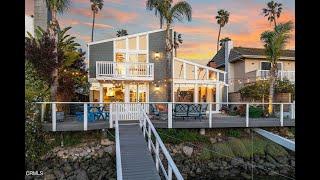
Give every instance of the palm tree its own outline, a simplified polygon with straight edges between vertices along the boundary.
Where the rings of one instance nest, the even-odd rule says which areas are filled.
[[[94,29],[95,21],[95,14],[97,14],[99,10],[101,10],[103,7],[103,0],[90,0],[91,4],[91,8],[93,15],[92,29],[91,40],[92,43],[93,39]]]
[[[167,70],[167,74],[171,74],[172,70],[171,61],[172,55],[172,51],[174,47],[174,45],[172,41],[173,38],[171,32],[170,32],[172,25],[175,21],[179,21],[181,22],[185,19],[187,19],[187,21],[191,21],[192,17],[192,8],[188,2],[184,1],[180,1],[174,4],[172,0],[152,0],[152,4],[150,10],[154,10],[152,9],[155,8],[159,11],[159,13],[163,15],[163,19],[166,23],[166,48]],[[170,91],[171,89],[171,85],[169,81],[167,89],[168,97],[168,101],[171,101],[171,95]],[[148,5],[148,0],[147,3]]]
[[[160,28],[161,30],[164,22],[164,16],[162,10],[162,6],[164,5],[165,1],[166,0],[147,0],[146,2],[146,6],[147,10],[153,11],[151,10],[155,9],[155,14],[157,17],[159,13]],[[171,0],[170,0],[171,2],[173,1]]]
[[[228,37],[224,37],[226,38],[222,38],[219,42],[220,42],[220,46],[223,46],[224,43],[228,41],[230,41],[232,40]]]
[[[277,26],[276,19],[279,18],[282,11],[282,4],[280,3],[274,2],[273,0],[267,3],[267,8],[263,8],[262,10],[265,17],[268,16],[268,21],[270,21],[270,23],[274,22],[274,27],[276,27]]]
[[[175,31],[174,34],[174,43],[175,57],[177,57],[177,49],[179,48],[179,44],[182,44],[183,42],[182,38],[182,34],[178,33]]]
[[[221,30],[222,26],[223,27],[228,23],[229,19],[229,17],[230,13],[228,11],[221,9],[218,11],[218,15],[215,17],[217,20],[218,25],[219,23],[219,30],[217,44],[217,53],[219,49],[219,42]]]
[[[116,36],[119,37],[125,36],[128,35],[127,30],[123,29],[119,30],[118,29]]]
[[[270,73],[270,78],[269,80],[270,84],[268,102],[269,100],[268,113],[272,113],[273,108],[272,105],[274,92],[274,88],[275,80],[278,74],[277,63],[278,60],[281,55],[281,51],[285,48],[285,46],[290,38],[290,32],[293,28],[293,24],[290,20],[289,22],[283,24],[281,23],[276,26],[275,27],[273,31],[266,31],[262,33],[260,38],[263,43],[264,43],[265,51],[267,58],[271,64]]]
[[[49,11],[51,14],[52,19],[51,19],[49,28],[51,39],[52,37],[55,41],[55,48],[54,52],[56,55],[55,59],[55,63],[58,64],[58,37],[57,33],[59,28],[59,24],[57,18],[57,13],[59,13],[61,14],[67,10],[70,6],[70,1],[68,0],[46,0],[47,7]],[[50,85],[50,89],[51,97],[52,101],[56,101],[57,96],[58,82],[59,75],[58,74],[58,68],[54,68],[54,69],[52,72],[52,77],[53,79],[51,84]]]

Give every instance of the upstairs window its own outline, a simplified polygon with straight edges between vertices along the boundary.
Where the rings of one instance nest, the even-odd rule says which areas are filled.
[[[270,70],[271,68],[271,63],[269,62],[261,62],[261,70]],[[278,70],[282,70],[282,63],[277,63]]]
[[[129,41],[129,50],[136,50],[137,48],[137,38],[136,37],[133,37],[128,39]]]
[[[141,36],[139,36],[139,49],[142,50],[147,50],[147,36],[145,35]]]
[[[115,43],[116,49],[126,49],[126,39],[121,39],[123,40],[119,40],[115,41]]]

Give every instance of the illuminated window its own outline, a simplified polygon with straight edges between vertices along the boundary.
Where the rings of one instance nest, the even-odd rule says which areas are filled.
[[[116,62],[125,62],[125,53],[116,53]]]
[[[115,41],[115,48],[118,49],[126,49],[126,40],[124,39],[120,40]]]
[[[137,43],[136,45],[137,41],[137,38],[135,37],[131,37],[133,38],[129,38],[129,50],[136,50],[137,48]]]
[[[138,62],[147,62],[147,55],[145,54],[138,54]]]
[[[147,36],[145,35],[141,36],[139,36],[139,49],[142,50],[146,50],[147,48]]]

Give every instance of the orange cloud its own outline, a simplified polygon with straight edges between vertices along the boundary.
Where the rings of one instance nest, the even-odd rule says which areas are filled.
[[[77,33],[74,33],[71,35],[75,36],[75,37],[80,39],[87,43],[89,43],[91,40],[91,36],[87,35],[85,35]]]
[[[113,28],[113,26],[105,24],[95,23],[95,28],[99,28],[103,29],[108,28]],[[85,23],[81,23],[83,24],[91,27],[92,25],[92,23],[87,22],[83,22]]]
[[[134,12],[126,12],[120,11],[116,9],[110,8],[108,8],[104,10],[104,12],[106,15],[102,17],[109,17],[114,18],[118,21],[122,23],[132,22],[134,20],[138,17],[138,14]]]

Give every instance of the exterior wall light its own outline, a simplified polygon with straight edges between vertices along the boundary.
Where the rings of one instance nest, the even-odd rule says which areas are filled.
[[[160,86],[156,84],[155,87],[155,91],[159,91],[160,90]]]
[[[154,58],[157,60],[161,59],[160,58],[160,52],[155,52],[154,54]]]

